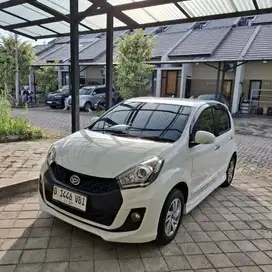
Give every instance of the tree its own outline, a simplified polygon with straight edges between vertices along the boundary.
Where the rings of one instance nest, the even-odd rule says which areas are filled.
[[[37,76],[37,91],[40,92],[46,92],[46,93],[57,90],[58,88],[58,75],[55,66],[44,66],[39,69],[36,74]]]
[[[10,35],[8,36],[1,36],[0,39],[0,89],[4,89],[6,85],[10,93],[12,89],[16,89],[15,88],[16,66],[15,65],[16,60],[15,59],[15,35]],[[28,84],[29,66],[34,63],[35,57],[34,49],[32,47],[28,42],[23,42],[19,40],[18,41],[19,59],[20,79],[21,86],[22,85]]]
[[[123,99],[127,99],[129,98],[146,94],[149,82],[148,78],[152,73],[153,69],[153,65],[145,63],[152,58],[153,48],[155,42],[151,40],[148,36],[147,37],[142,29],[137,29],[133,35],[124,35],[123,39],[119,37],[117,44],[117,49],[118,55],[116,59],[117,63],[115,68],[116,76],[116,84],[120,94]]]

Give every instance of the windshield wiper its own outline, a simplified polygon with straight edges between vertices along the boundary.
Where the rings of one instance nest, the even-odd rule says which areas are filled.
[[[155,141],[160,142],[171,142],[171,143],[175,142],[174,140],[165,138],[162,138],[158,136],[144,136],[139,138],[144,139],[151,140]]]

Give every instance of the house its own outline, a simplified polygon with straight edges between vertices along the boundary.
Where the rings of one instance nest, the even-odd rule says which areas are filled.
[[[217,90],[222,91],[230,103],[232,113],[237,113],[241,95],[257,105],[265,108],[272,107],[272,14],[254,16],[223,19],[203,22],[190,23],[145,29],[146,33],[150,33],[150,38],[157,41],[153,51],[153,61],[156,63],[152,78],[152,95],[161,96],[192,97],[201,94],[215,94]],[[82,64],[81,71],[82,83],[88,84],[94,81],[101,83],[105,81],[104,68],[106,60],[105,54],[106,48],[106,38],[104,33],[81,36],[79,44],[79,59]],[[37,52],[37,63],[48,63],[57,61],[63,64],[70,63],[70,51],[69,38],[58,38],[46,47]],[[68,68],[63,67],[59,71],[60,84],[67,84],[68,74]],[[225,69],[223,86],[218,85],[217,80],[219,63]],[[119,31],[114,33],[114,43],[121,35],[134,33],[129,31]],[[118,53],[114,49],[114,57]]]

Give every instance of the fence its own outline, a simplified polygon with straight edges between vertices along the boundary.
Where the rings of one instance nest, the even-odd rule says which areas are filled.
[[[252,89],[250,94],[249,107],[249,113],[253,114],[270,115],[271,115],[272,105],[272,89]]]

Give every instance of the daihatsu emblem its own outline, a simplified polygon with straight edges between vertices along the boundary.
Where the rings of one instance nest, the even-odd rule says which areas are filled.
[[[79,185],[80,183],[80,178],[76,175],[72,175],[70,178],[70,180],[71,184],[75,185]]]

